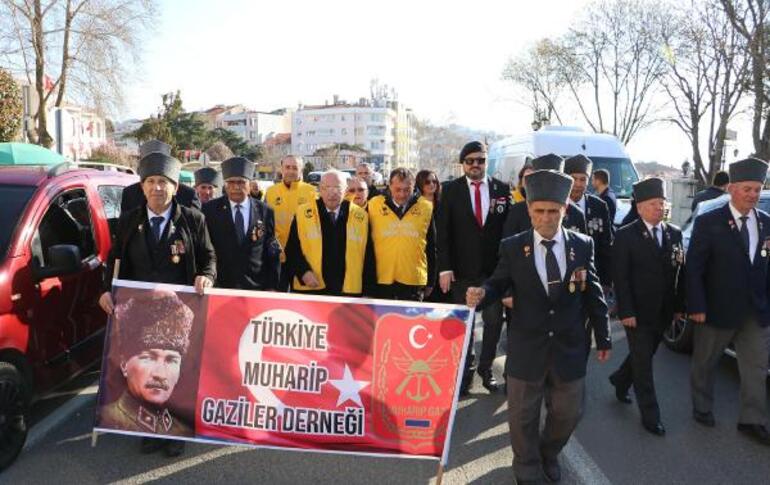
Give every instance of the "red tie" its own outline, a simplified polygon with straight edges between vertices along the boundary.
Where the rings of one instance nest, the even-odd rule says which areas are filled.
[[[481,193],[480,189],[481,181],[473,181],[472,184],[475,188],[474,199],[474,212],[476,220],[480,228],[483,228],[483,222],[481,202]]]

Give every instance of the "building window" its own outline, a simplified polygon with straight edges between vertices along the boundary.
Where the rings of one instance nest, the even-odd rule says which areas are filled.
[[[341,130],[341,134],[343,135],[347,135],[347,130],[346,128],[342,128]]]

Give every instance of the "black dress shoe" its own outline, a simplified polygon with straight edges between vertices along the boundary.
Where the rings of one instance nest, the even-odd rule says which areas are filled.
[[[557,459],[549,459],[543,458],[543,470],[546,480],[553,483],[561,481],[561,471],[560,466]]]
[[[471,374],[463,377],[460,388],[459,393],[460,396],[468,396],[469,392],[473,379],[473,374]]]
[[[765,445],[770,445],[770,434],[767,429],[763,425],[757,424],[750,424],[738,423],[737,428],[740,432],[744,433],[758,442]]]
[[[624,389],[618,386],[612,376],[610,376],[609,380],[611,384],[615,390],[615,396],[618,401],[625,404],[631,404],[632,400],[629,393],[627,388]]]
[[[498,382],[493,375],[491,369],[490,370],[480,371],[478,372],[482,380],[482,385],[491,393],[497,393],[500,387]]]
[[[693,417],[695,421],[705,426],[710,427],[715,427],[715,420],[714,416],[712,412],[701,412],[693,409]]]
[[[175,457],[180,456],[184,452],[185,446],[185,442],[177,440],[166,440],[165,446],[164,450],[167,457]]]
[[[141,440],[141,452],[144,454],[149,454],[158,451],[164,447],[166,440],[158,438],[153,438],[143,437]]]
[[[665,428],[661,421],[654,422],[650,422],[642,421],[642,424],[645,430],[657,436],[664,436],[666,432]]]

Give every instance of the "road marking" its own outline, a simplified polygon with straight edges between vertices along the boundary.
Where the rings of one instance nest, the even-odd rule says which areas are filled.
[[[151,470],[119,481],[114,482],[110,485],[127,485],[142,484],[161,479],[182,471],[202,464],[206,462],[226,456],[252,450],[248,448],[233,446],[226,446],[174,463]]]
[[[45,438],[47,434],[66,420],[73,414],[92,401],[96,399],[96,395],[98,390],[98,385],[90,385],[79,392],[72,398],[67,401],[57,409],[31,428],[23,450],[28,450],[34,447]]]

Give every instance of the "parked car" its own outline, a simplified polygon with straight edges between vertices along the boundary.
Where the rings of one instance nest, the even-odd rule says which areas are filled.
[[[692,325],[687,319],[681,319],[673,322],[664,334],[664,343],[671,349],[678,352],[691,352],[693,344],[693,332]],[[689,222],[683,226],[682,230],[683,240],[683,245],[686,252],[688,248],[692,232],[694,221],[699,215],[703,214],[722,206],[729,200],[729,195],[725,194],[717,198],[701,202],[696,207]],[[758,204],[758,208],[766,212],[770,212],[770,190],[762,190]],[[735,352],[731,345],[725,352],[734,357]],[[770,372],[770,362],[769,364],[769,374]]]
[[[113,231],[120,213],[120,202],[123,188],[139,180],[137,176],[115,171],[105,171],[82,168],[65,163],[53,166],[0,167],[0,260],[0,470],[11,464],[23,447],[27,432],[27,419],[31,403],[86,369],[101,357],[106,316],[97,304],[102,290],[102,270],[110,249]]]

